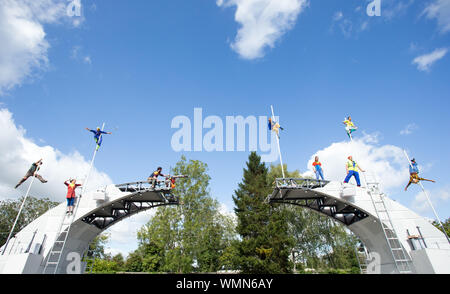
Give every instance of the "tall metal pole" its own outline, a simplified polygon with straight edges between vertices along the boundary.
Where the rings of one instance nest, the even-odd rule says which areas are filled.
[[[98,149],[96,145],[96,147],[90,165],[90,167],[87,175],[84,181],[82,186],[82,190],[75,210],[74,215],[72,218],[76,215],[77,210],[79,206],[79,202],[81,201],[82,196],[83,196],[86,189],[88,180],[90,176]],[[72,224],[70,222],[66,235],[66,239],[68,238]],[[56,274],[58,268],[60,263],[61,257],[60,257],[57,264],[55,268],[54,274]],[[65,248],[66,242],[64,242],[64,243],[61,250],[61,256],[63,253]],[[105,123],[103,123],[102,128],[101,130],[104,131]],[[100,134],[98,141],[99,143],[101,138],[102,134]],[[45,270],[44,268],[44,272],[45,274]],[[58,238],[58,237],[59,236],[55,237]],[[56,238],[55,241],[57,240]]]
[[[277,136],[277,143],[278,147],[279,155],[281,166],[283,178],[286,178],[285,175],[283,162],[281,152],[279,138],[277,134],[276,138]],[[273,106],[271,104],[272,117],[272,121],[275,121],[275,118]]]
[[[439,224],[442,229],[444,234],[446,237],[448,242],[450,243],[450,240],[440,219],[431,201],[429,196],[420,180],[419,182],[419,186],[420,185],[426,197],[429,204],[432,209],[435,216]],[[403,150],[406,157],[408,161],[410,166],[413,167],[409,157],[406,151],[407,150]]]
[[[34,173],[32,179],[32,180],[28,188],[25,196],[23,200],[20,208],[15,220],[12,228],[7,239],[2,255],[5,253],[9,242],[11,238],[20,216],[24,207],[25,203],[27,199],[32,185],[35,179],[35,174],[38,172],[39,168],[39,166]]]

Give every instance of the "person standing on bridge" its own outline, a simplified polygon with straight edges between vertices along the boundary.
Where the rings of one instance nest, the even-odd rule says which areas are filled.
[[[93,133],[94,133],[94,138],[96,142],[97,146],[96,150],[98,150],[100,148],[102,141],[103,134],[113,134],[110,132],[106,132],[102,131],[98,126],[96,130],[92,130],[88,128],[85,129]]]
[[[321,179],[324,180],[324,178],[322,166],[321,162],[319,161],[319,157],[317,156],[316,155],[315,160],[312,165],[313,165],[315,174],[316,174],[316,179],[319,180]]]
[[[407,190],[411,184],[418,184],[420,180],[421,181],[427,181],[435,183],[435,181],[422,178],[419,177],[419,169],[415,159],[412,159],[411,161],[411,165],[409,166],[410,176],[410,180],[406,187],[405,186],[405,191],[407,191]]]
[[[42,159],[41,159],[36,162],[32,164],[32,165],[29,169],[26,174],[21,180],[15,187],[16,190],[21,184],[23,184],[29,177],[33,177],[33,176],[40,180],[43,183],[47,183],[47,180],[44,179],[38,174],[37,173],[39,170],[43,162],[42,163]]]
[[[74,179],[70,179],[64,183],[68,188],[67,197],[66,195],[67,201],[67,209],[66,214],[73,214],[74,203],[75,201],[76,196],[75,191],[76,188],[82,186],[81,184],[76,184],[76,180]]]
[[[351,177],[355,177],[356,182],[358,187],[362,187],[361,186],[360,178],[358,170],[362,171],[360,172],[366,172],[355,162],[357,161],[354,161],[352,156],[349,156],[348,159],[346,166],[347,176],[344,181],[344,183],[348,183],[350,181]]]
[[[152,188],[154,189],[156,185],[157,180],[159,176],[166,177],[167,177],[166,175],[162,174],[162,167],[158,167],[157,170],[152,173],[148,179],[148,181],[152,183]]]

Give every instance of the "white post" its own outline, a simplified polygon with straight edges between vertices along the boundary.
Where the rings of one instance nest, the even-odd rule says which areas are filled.
[[[15,220],[12,228],[7,239],[2,255],[6,252],[7,247],[10,240],[14,231],[16,225],[21,214],[28,196],[32,185],[35,179],[35,176],[38,171],[39,171],[39,167],[38,167],[32,177],[32,180],[28,188],[25,196]]]
[[[279,138],[277,134],[276,138],[277,136],[277,142],[279,154],[281,166],[283,178],[286,178],[285,175],[283,163],[282,158],[281,152]],[[271,104],[272,117],[272,121],[275,121],[275,118],[273,106]]]
[[[82,197],[83,196],[86,189],[88,180],[90,176],[91,170],[92,170],[96,155],[98,150],[96,146],[90,166],[88,173],[82,185],[82,190],[79,198],[74,213],[73,211],[72,221],[74,220],[73,219],[76,215],[78,207]],[[68,229],[67,228],[66,238],[68,238],[70,231],[72,223],[70,223]],[[54,273],[56,274],[57,271],[60,263],[61,257],[60,257],[56,266],[55,269]],[[65,247],[65,241],[64,243],[61,250],[61,255],[63,254]],[[103,132],[105,125],[105,123],[103,123],[101,131],[102,130]],[[101,138],[102,134],[100,134],[98,141],[99,143]],[[44,268],[44,272],[45,274],[45,270]],[[63,220],[64,222],[64,217]]]
[[[450,244],[450,240],[440,219],[430,199],[428,194],[420,180],[419,183],[426,197],[429,204],[432,209],[435,216],[439,224],[443,231],[443,232],[447,239]],[[410,166],[413,167],[409,157],[405,149],[404,152],[404,153],[408,161]]]

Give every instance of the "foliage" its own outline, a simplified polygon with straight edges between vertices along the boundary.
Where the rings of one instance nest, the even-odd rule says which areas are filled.
[[[207,172],[207,165],[201,161],[193,160],[188,161],[183,156],[173,169],[172,174],[188,175],[188,178],[178,180],[173,193],[179,197],[182,205],[178,207],[162,207],[157,210],[156,214],[138,233],[140,261],[138,263],[138,257],[132,256],[135,271],[149,271],[183,273],[204,272],[215,272],[224,267],[224,260],[222,256],[235,236],[233,219],[219,212],[219,203],[210,196],[209,187],[210,178]],[[143,250],[150,246],[156,250],[150,252]]]
[[[450,238],[450,218],[449,218],[444,222],[442,224],[445,230],[445,232]],[[442,232],[444,232],[438,221],[434,221],[433,224],[436,227]]]
[[[15,228],[14,233],[16,233],[20,231],[33,221],[39,217],[50,209],[58,205],[60,203],[54,202],[47,198],[40,199],[30,196],[29,196],[26,201],[20,217]],[[21,205],[23,201],[24,197],[19,198],[21,199],[13,200],[6,200],[0,201],[0,244],[3,245],[6,241],[9,233],[13,225],[19,211]]]
[[[306,208],[295,206],[286,206],[283,208],[289,224],[289,233],[295,240],[294,246],[291,249],[292,256],[295,256],[296,269],[301,270],[306,268],[327,271],[333,269],[346,269],[359,268],[355,250],[357,239],[341,224],[336,222],[328,217]],[[270,181],[274,182],[276,177],[282,177],[281,165],[273,166],[272,164],[269,174]],[[288,172],[286,164],[284,166],[286,177],[291,178],[302,178],[299,171]]]
[[[235,205],[235,210],[238,220],[237,231],[241,238],[236,244],[237,255],[234,259],[235,263],[235,268],[246,274],[263,274],[286,273],[292,272],[292,264],[289,260],[290,249],[292,246],[293,239],[288,235],[288,226],[285,216],[285,212],[282,208],[272,207],[265,201],[268,195],[272,190],[268,175],[268,169],[255,152],[252,152],[247,163],[247,167],[244,171],[242,183],[239,184],[239,189],[235,191],[233,198]]]

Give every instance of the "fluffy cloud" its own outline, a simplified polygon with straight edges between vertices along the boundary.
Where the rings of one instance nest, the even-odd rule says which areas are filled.
[[[235,19],[241,26],[234,42],[231,46],[242,58],[249,59],[256,59],[264,56],[266,47],[273,48],[278,40],[295,25],[298,16],[308,4],[308,0],[216,0],[217,5],[224,7],[237,6]]]
[[[44,24],[51,24],[66,21],[75,26],[80,24],[82,18],[77,16],[71,17],[68,14],[68,6],[70,2],[63,0],[0,0],[0,95],[4,92],[22,83],[27,78],[31,77],[35,71],[45,69],[48,64],[48,58],[47,53],[50,45],[46,39],[46,34],[44,28]],[[80,0],[77,0],[73,3],[81,4]]]
[[[409,135],[413,133],[414,131],[418,129],[418,126],[414,123],[410,123],[412,124],[409,124],[402,130],[400,132],[401,135]]]
[[[429,4],[425,9],[423,13],[424,14],[429,18],[432,19],[437,19],[438,25],[440,29],[441,33],[446,33],[450,31],[450,0],[435,0],[435,1]]]
[[[132,252],[138,247],[137,236],[137,232],[156,214],[156,209],[152,209],[138,214],[122,221],[116,224],[106,231],[110,236],[109,242],[105,251],[113,256],[120,253],[125,257],[131,252]]]
[[[436,208],[445,203],[449,203],[447,202],[450,201],[450,197],[449,188],[444,189],[436,190],[431,191],[427,190],[426,191],[434,207]],[[432,210],[425,194],[422,190],[416,195],[412,204],[412,208],[416,211],[423,214],[432,212]]]
[[[25,174],[31,164],[41,158],[43,158],[43,165],[40,173],[49,183],[43,184],[36,180],[34,183],[31,194],[36,197],[48,197],[53,200],[62,202],[64,200],[66,192],[66,188],[63,182],[71,177],[83,180],[87,174],[90,164],[81,154],[75,151],[71,154],[64,154],[50,146],[39,146],[30,139],[26,137],[26,130],[20,126],[16,125],[10,112],[6,109],[0,109],[0,199],[14,199],[23,195],[26,190],[31,180],[31,178],[15,191],[14,187]],[[87,188],[89,190],[108,185],[113,183],[106,173],[99,172],[95,167],[92,171]]]
[[[312,164],[316,155],[319,156],[321,163],[322,161],[325,177],[327,180],[343,181],[346,175],[345,165],[347,161],[348,156],[352,155],[354,160],[357,161],[366,172],[367,176],[375,176],[384,189],[388,190],[397,188],[405,184],[405,179],[409,179],[408,163],[401,148],[393,145],[378,145],[377,135],[366,135],[363,138],[354,140],[353,142],[349,141],[334,143],[312,155],[308,163],[307,167],[309,171],[302,175],[307,176],[314,176]],[[363,185],[365,180],[362,180]]]
[[[427,72],[430,71],[431,66],[437,61],[441,59],[448,53],[448,49],[446,48],[440,48],[428,54],[422,55],[415,58],[412,63],[417,65],[418,70]]]

